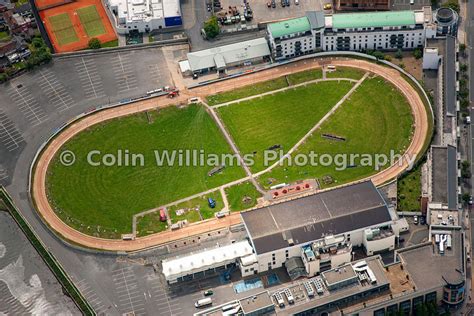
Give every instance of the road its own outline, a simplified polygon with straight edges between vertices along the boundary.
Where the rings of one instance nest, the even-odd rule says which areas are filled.
[[[469,79],[470,103],[470,115],[472,119],[474,116],[474,93],[472,93],[474,90],[474,53],[473,49],[474,41],[474,0],[469,0],[466,4],[466,11],[465,30],[467,51],[469,55],[469,73],[470,81]],[[471,124],[469,132],[470,155],[471,169],[471,173],[473,176],[474,156],[474,125]],[[470,239],[471,250],[470,252],[472,258],[474,241],[474,231],[473,227],[474,223],[474,215],[471,210],[469,213],[470,226],[469,224],[471,234]],[[472,275],[472,271],[471,274],[471,291],[470,298],[474,297],[474,286]],[[474,196],[474,177],[471,176],[471,195]],[[473,270],[474,266],[471,262],[471,271]]]
[[[176,99],[171,100],[163,97],[141,101],[102,111],[84,118],[70,126],[55,138],[44,151],[36,165],[32,187],[33,195],[38,211],[51,228],[68,240],[84,246],[97,249],[127,251],[139,250],[154,245],[161,245],[167,242],[229,226],[240,222],[240,217],[237,212],[221,220],[214,219],[186,227],[176,232],[169,231],[136,239],[132,241],[112,240],[89,236],[75,230],[61,221],[49,204],[46,191],[46,181],[48,166],[57,152],[65,142],[75,135],[93,125],[106,120],[138,112],[187,101],[192,94],[203,98],[211,91],[216,89],[220,91],[230,90],[237,86],[245,86],[250,82],[263,81],[290,73],[321,66],[316,58],[295,63],[289,67],[279,67],[242,77],[232,79],[189,91],[185,91]],[[366,61],[344,59],[342,60],[333,60],[332,63],[337,66],[350,66],[369,71],[382,77],[400,89],[410,103],[414,118],[414,129],[411,143],[403,157],[416,157],[423,148],[428,130],[428,116],[423,102],[418,94],[398,71]],[[372,179],[376,186],[382,184],[394,178],[408,168],[408,159],[403,159],[401,164],[397,163],[366,179]]]

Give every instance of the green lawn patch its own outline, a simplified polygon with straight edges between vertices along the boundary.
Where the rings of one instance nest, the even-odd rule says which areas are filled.
[[[295,85],[301,83],[322,78],[322,72],[321,68],[315,68],[317,69],[312,69],[300,72],[295,73],[288,75],[288,79],[291,85]]]
[[[254,207],[257,203],[257,199],[261,197],[260,193],[251,182],[245,182],[230,187],[225,190],[230,207],[231,211],[240,211]]]
[[[207,97],[207,103],[210,105],[214,105],[231,101],[263,93],[283,88],[288,86],[287,82],[285,77],[281,77],[273,80],[262,82],[247,86],[235,89],[231,91],[221,93],[213,95]]]
[[[77,9],[76,11],[83,26],[85,31],[90,38],[98,36],[106,33],[106,30],[103,24],[100,16],[95,5],[91,5]]]
[[[378,77],[371,79],[367,79],[351,96],[306,142],[293,156],[301,153],[308,155],[312,151],[318,155],[327,154],[334,158],[336,154],[389,154],[391,149],[397,153],[404,152],[409,145],[411,139],[413,118],[409,104],[402,94],[394,86]],[[338,171],[335,164],[328,166],[316,165],[297,166],[286,164],[273,170],[269,173],[262,176],[260,182],[267,188],[275,183],[296,181],[301,179],[314,178],[321,180],[326,175],[333,179],[332,183],[321,182],[322,187],[327,187],[345,183],[366,177],[379,172],[372,166],[362,166],[360,159],[354,159],[354,164],[347,169]],[[323,138],[321,134],[328,134],[345,138],[345,142]],[[350,166],[350,160],[346,165]]]
[[[101,43],[101,48],[116,47],[118,47],[119,46],[118,41],[118,39],[114,39],[116,40],[108,41],[110,42]]]
[[[326,73],[326,77],[329,78],[345,78],[354,79],[358,80],[362,78],[365,73],[363,70],[347,67],[342,67],[338,66],[335,71],[329,72],[328,70]]]
[[[232,152],[215,123],[201,105],[191,105],[184,108],[169,107],[158,112],[152,110],[148,119],[145,112],[101,123],[92,127],[76,136],[63,146],[58,152],[69,150],[75,153],[76,161],[73,166],[68,167],[61,165],[58,154],[54,159],[48,170],[47,188],[51,203],[59,216],[69,225],[87,234],[120,238],[121,233],[130,233],[133,215],[221,185],[246,176],[240,167],[227,166],[221,173],[209,177],[208,173],[212,168],[207,166],[179,165],[176,157],[174,165],[157,166],[155,158],[155,149],[162,156],[165,149],[171,154],[179,150],[203,150],[205,155],[211,154],[222,155]],[[93,162],[100,162],[103,155],[108,153],[117,156],[119,150],[143,155],[144,164],[137,158],[137,166],[124,166],[125,160],[122,166],[91,166],[87,161],[87,154],[93,150],[98,150],[101,154],[93,157]]]
[[[224,205],[220,192],[218,191],[212,193],[204,195],[200,197],[190,200],[169,208],[169,212],[171,217],[172,222],[175,223],[181,220],[187,219],[189,223],[200,221],[202,216],[203,220],[215,217],[214,216],[214,213],[219,211],[223,209]],[[176,215],[176,210],[181,209],[194,209],[180,216]],[[215,200],[216,204],[215,208],[211,208],[208,203],[208,199],[209,197]]]
[[[68,13],[60,13],[62,14],[55,15],[48,18],[52,26],[52,30],[56,37],[59,45],[63,46],[78,41],[79,39],[75,31],[71,20]]]
[[[307,133],[352,87],[353,83],[345,81],[337,82],[325,81],[295,88],[275,94],[218,108],[218,112],[243,155],[254,155],[255,165],[250,168],[255,172],[265,169],[264,162],[264,151],[275,145],[281,145],[283,151],[287,151]]]
[[[419,212],[421,209],[420,201],[421,193],[421,168],[422,164],[419,164],[417,167],[407,173],[402,177],[398,181],[397,186],[398,192],[398,210],[405,212]]]
[[[167,222],[160,221],[160,216],[159,211],[152,213],[148,214],[142,217],[137,218],[137,237],[141,237],[167,230]]]
[[[0,33],[0,40],[4,40],[6,41],[10,39],[10,37],[8,33],[9,32],[3,31],[1,32]]]

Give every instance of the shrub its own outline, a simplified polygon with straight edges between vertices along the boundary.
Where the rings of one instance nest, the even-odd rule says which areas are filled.
[[[91,49],[100,49],[101,47],[101,41],[100,43],[99,39],[95,38],[91,38],[88,43],[88,47]]]

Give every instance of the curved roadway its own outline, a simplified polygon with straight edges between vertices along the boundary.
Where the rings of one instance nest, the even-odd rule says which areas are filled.
[[[131,241],[114,240],[95,237],[84,234],[65,224],[54,212],[48,201],[46,189],[47,168],[57,152],[70,138],[91,126],[103,121],[159,107],[163,107],[182,102],[186,102],[189,97],[198,96],[202,97],[214,93],[224,91],[289,74],[295,72],[317,67],[321,67],[321,59],[310,59],[283,66],[274,68],[187,91],[183,91],[178,98],[170,99],[163,97],[142,101],[102,111],[84,118],[78,122],[72,124],[51,141],[38,160],[34,172],[32,187],[32,195],[36,204],[36,209],[47,224],[64,238],[76,244],[91,248],[115,251],[133,251],[161,244],[237,224],[241,222],[239,213],[234,213],[222,219],[213,219],[191,225],[176,231],[168,231],[135,239]],[[373,73],[382,77],[397,86],[407,99],[411,107],[414,118],[414,131],[412,137],[412,141],[405,154],[411,156],[419,154],[423,149],[429,126],[427,113],[422,99],[414,89],[402,76],[399,72],[393,69],[362,60],[333,60],[330,64],[359,68]],[[408,166],[405,158],[402,164],[396,164],[370,177],[376,186],[391,180],[403,172]],[[327,59],[323,62],[327,65]]]

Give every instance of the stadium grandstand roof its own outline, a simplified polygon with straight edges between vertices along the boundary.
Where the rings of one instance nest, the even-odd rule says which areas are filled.
[[[385,201],[370,180],[300,198],[241,213],[245,225],[257,254],[265,253],[295,245],[318,240],[329,234],[339,234],[391,221],[392,217]]]

